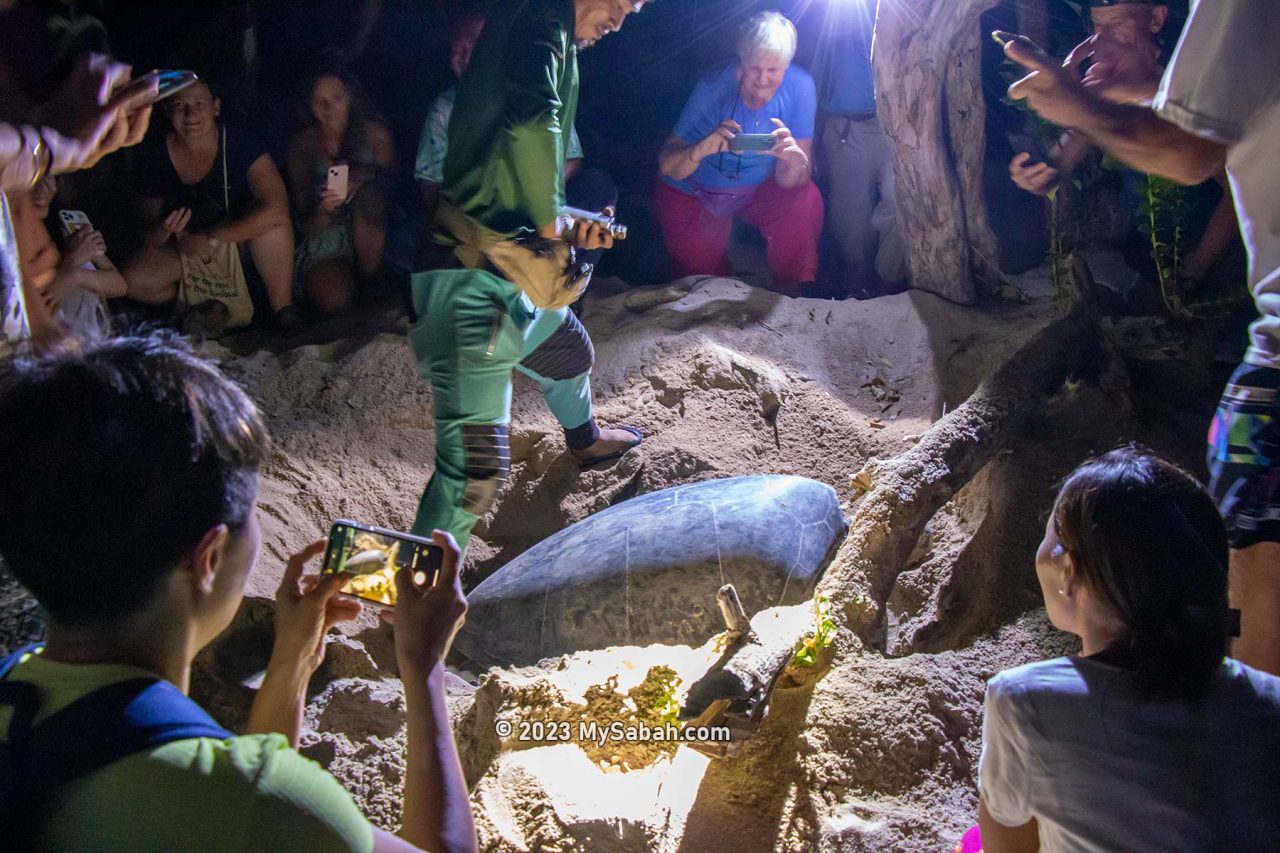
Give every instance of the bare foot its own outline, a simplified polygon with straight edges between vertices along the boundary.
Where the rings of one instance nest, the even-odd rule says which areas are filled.
[[[619,457],[643,441],[643,433],[633,427],[602,428],[598,440],[586,448],[570,451],[583,467]]]

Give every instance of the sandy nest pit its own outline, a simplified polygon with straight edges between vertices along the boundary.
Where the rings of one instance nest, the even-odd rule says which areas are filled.
[[[710,647],[587,650],[534,667],[474,673],[453,680],[451,705],[485,848],[493,850],[937,850],[949,847],[975,819],[982,685],[997,670],[1066,650],[1065,642],[1042,619],[1031,560],[1055,481],[1088,452],[1107,448],[1123,435],[1163,444],[1129,416],[1114,414],[1102,394],[1084,385],[1050,399],[1036,427],[993,461],[936,516],[894,593],[886,652],[845,655],[815,687],[777,691],[766,724],[734,759],[712,760],[686,747],[619,749],[559,742],[521,743],[494,732],[498,720],[653,719],[653,670],[664,667],[685,687],[705,669]],[[511,481],[494,509],[478,526],[464,577],[470,587],[549,534],[630,496],[694,481],[758,473],[798,474],[828,483],[850,502],[849,479],[870,456],[892,457],[968,396],[984,376],[1058,313],[1049,298],[973,311],[918,292],[858,303],[792,300],[716,277],[623,293],[589,295],[582,315],[598,352],[593,385],[600,422],[635,424],[649,435],[640,449],[601,471],[578,472],[535,385],[518,376],[513,409]],[[265,550],[243,611],[225,640],[200,662],[194,692],[231,724],[242,719],[253,691],[244,685],[269,652],[270,599],[285,558],[342,516],[405,530],[432,468],[434,445],[429,389],[417,376],[404,337],[386,332],[370,340],[239,357],[220,351],[225,368],[263,405],[276,443],[260,488]],[[394,828],[399,814],[404,707],[387,632],[370,613],[331,640],[326,662],[313,682],[303,750],[337,775],[377,823]]]

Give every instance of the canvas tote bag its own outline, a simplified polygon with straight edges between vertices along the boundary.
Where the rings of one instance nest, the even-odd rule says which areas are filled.
[[[565,241],[531,236],[511,239],[492,231],[466,215],[447,201],[441,200],[438,205],[436,222],[457,244],[455,254],[466,268],[482,268],[487,264],[526,294],[532,304],[538,309],[553,309],[566,306],[577,300],[589,284],[593,268],[591,264],[579,259],[583,256]]]
[[[254,306],[248,288],[237,243],[221,243],[205,256],[179,254],[182,272],[179,284],[178,302],[183,306],[194,307],[212,299],[223,303],[228,310],[227,329],[237,328],[250,324],[254,313]],[[222,133],[222,159],[225,210],[230,215],[226,130],[224,126]]]

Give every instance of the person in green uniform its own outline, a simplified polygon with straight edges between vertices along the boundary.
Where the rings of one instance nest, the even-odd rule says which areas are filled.
[[[641,442],[642,434],[633,427],[600,428],[593,417],[589,378],[594,356],[589,336],[567,306],[538,309],[525,291],[499,273],[486,257],[478,235],[491,239],[542,238],[543,248],[561,240],[580,252],[612,246],[612,237],[597,224],[566,222],[558,216],[564,204],[565,159],[578,98],[577,51],[621,28],[625,16],[641,9],[645,0],[530,0],[494,10],[460,83],[449,132],[435,239],[452,250],[459,267],[420,273],[411,279],[416,318],[409,334],[420,374],[432,384],[437,434],[436,469],[421,500],[412,531],[448,530],[464,549],[474,525],[492,505],[508,475],[511,372],[516,367],[539,382],[552,412],[565,427],[566,444],[584,467],[618,457]]]

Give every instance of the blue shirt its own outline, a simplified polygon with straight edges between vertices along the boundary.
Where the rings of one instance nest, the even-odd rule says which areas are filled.
[[[871,57],[875,4],[844,2],[840,0],[807,0],[795,12],[795,20],[804,55],[812,57],[811,68],[817,83],[819,109],[828,114],[843,115],[870,113],[876,111],[876,102]]]
[[[739,97],[738,66],[736,61],[698,81],[676,124],[673,133],[686,144],[696,143],[708,135],[725,119],[735,119],[745,133],[769,133],[777,128],[770,119],[779,118],[797,140],[812,139],[816,112],[816,92],[812,76],[798,65],[789,66],[774,96],[759,110],[749,110]],[[761,152],[748,151],[739,153],[727,151],[704,158],[692,174],[682,182],[663,177],[670,185],[691,195],[697,187],[725,189],[760,185],[773,174],[777,159]]]

